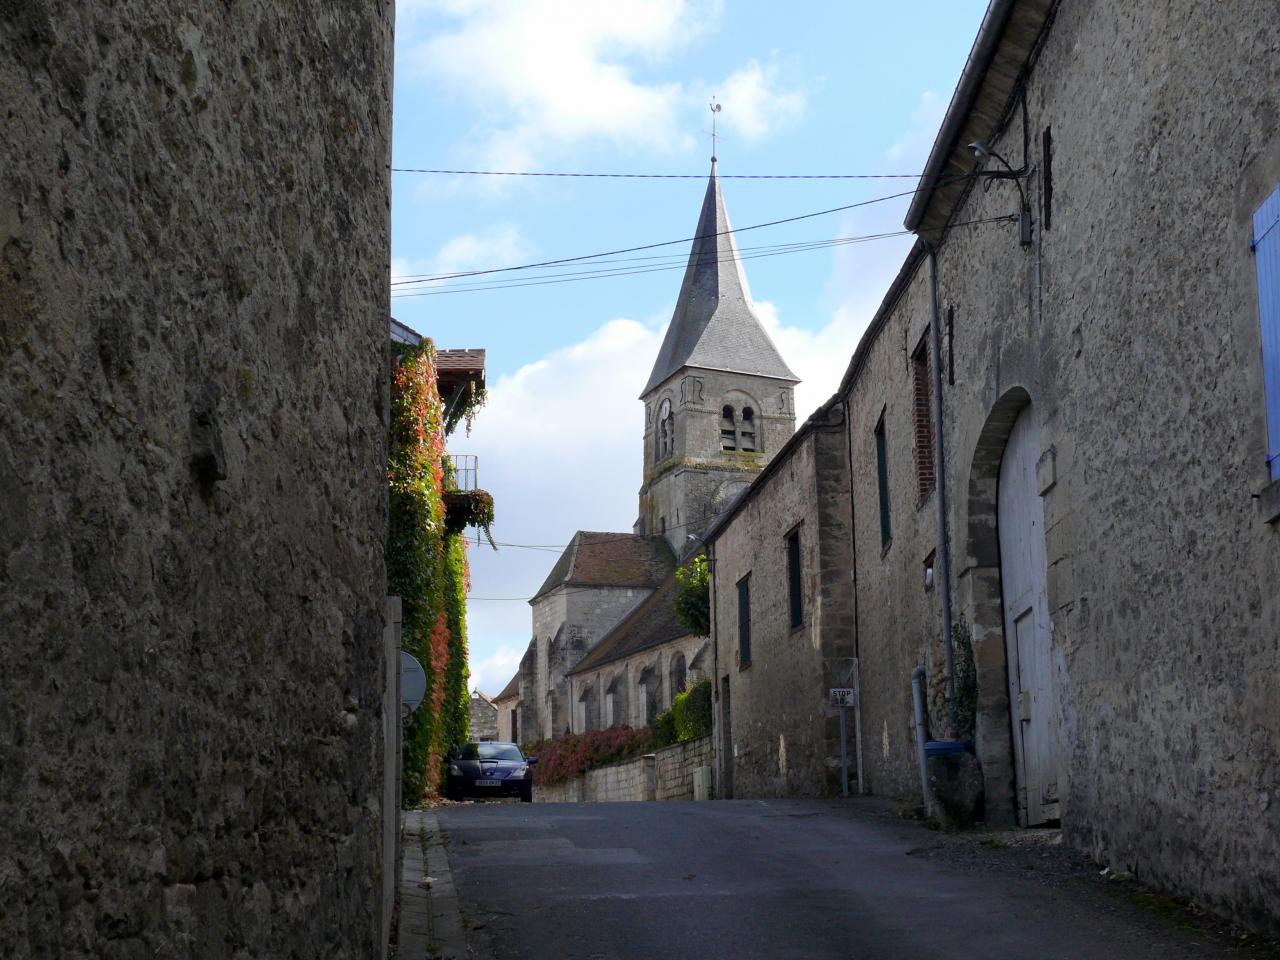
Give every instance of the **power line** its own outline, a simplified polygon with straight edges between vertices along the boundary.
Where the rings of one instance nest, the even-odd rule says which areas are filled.
[[[706,179],[707,174],[684,174],[553,172],[463,170],[391,167],[392,173],[404,173],[500,177],[624,179],[665,179],[669,180]],[[721,174],[717,172],[718,179],[774,180],[853,180],[876,179],[919,179],[922,174]]]
[[[767,222],[674,240],[635,246],[596,253],[514,266],[436,275],[423,278],[434,280],[445,280],[531,269],[589,260],[687,243],[693,241],[791,223],[913,195],[916,190],[908,190],[894,194]],[[393,286],[413,281],[400,281]]]
[[[393,292],[392,299],[399,299],[460,293],[510,289],[531,286],[577,282],[584,280],[611,278],[686,268],[685,258],[681,256],[680,262],[642,267],[618,268],[562,274],[540,279],[512,278],[485,283],[444,285],[427,289]],[[802,252],[875,240],[908,235],[908,230],[887,233],[810,242],[792,249],[784,249],[735,257],[731,256],[719,257],[710,262],[733,262]]]

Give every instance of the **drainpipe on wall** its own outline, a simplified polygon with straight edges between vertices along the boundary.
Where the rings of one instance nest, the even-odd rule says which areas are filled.
[[[930,267],[931,303],[932,384],[934,396],[934,444],[938,517],[938,548],[949,716],[950,735],[955,735],[955,687],[953,663],[952,626],[953,620],[951,588],[949,543],[947,535],[946,467],[943,433],[943,416],[941,336],[941,326],[937,284],[937,266],[935,249],[932,244],[927,246]]]
[[[860,795],[865,795],[861,710],[859,607],[857,568],[856,509],[854,499],[852,440],[852,422],[847,393],[842,401],[843,413],[843,423],[846,441],[848,491],[850,499],[851,590],[853,604],[855,689],[857,693],[855,700],[854,727],[858,791]]]
[[[703,542],[707,552],[710,585],[709,606],[713,663],[712,670],[713,700],[719,704],[719,710],[713,710],[712,748],[716,780],[716,797],[723,799],[723,767],[724,759],[722,755],[723,727],[723,703],[721,699],[721,683],[719,671],[718,646],[718,619],[716,613],[716,566],[713,543]]]
[[[926,739],[923,686],[926,675],[925,667],[921,663],[911,674],[918,766],[924,808],[926,817],[930,816],[930,792],[928,786],[926,755]]]

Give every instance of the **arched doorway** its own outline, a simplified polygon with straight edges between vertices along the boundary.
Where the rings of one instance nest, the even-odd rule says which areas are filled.
[[[1037,485],[1036,466],[1040,453],[1039,429],[1033,407],[1024,404],[1010,431],[999,469],[997,509],[1003,630],[1012,719],[1012,737],[1019,805],[1025,824],[1034,825],[1059,818],[1058,747],[1050,642],[1043,502]]]

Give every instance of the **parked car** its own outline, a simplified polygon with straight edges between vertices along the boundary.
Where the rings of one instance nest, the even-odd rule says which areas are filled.
[[[538,760],[533,757],[525,757],[516,744],[507,742],[484,741],[467,743],[450,754],[445,793],[448,799],[459,800],[465,797],[494,797],[517,796],[524,802],[532,802],[533,766]]]

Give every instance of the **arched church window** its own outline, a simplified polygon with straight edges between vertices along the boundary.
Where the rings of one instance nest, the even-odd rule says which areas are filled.
[[[664,460],[672,454],[674,447],[674,425],[670,399],[663,399],[659,409],[659,421],[657,437],[657,460]]]
[[[750,407],[744,407],[742,411],[742,418],[740,430],[740,448],[744,451],[753,452],[757,450],[756,437],[756,425],[754,419],[754,410]]]
[[[727,405],[722,408],[721,427],[721,438],[722,450],[732,451],[737,449],[737,428],[734,407]]]
[[[673,660],[671,668],[671,674],[670,681],[672,697],[685,691],[687,679],[687,670],[684,654],[677,654]]]

